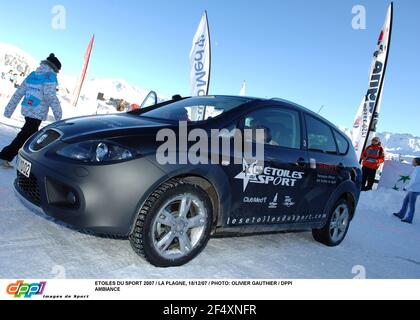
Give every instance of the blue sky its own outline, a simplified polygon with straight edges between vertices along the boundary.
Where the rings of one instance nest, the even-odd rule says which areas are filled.
[[[384,21],[387,7],[390,1],[382,0],[227,0],[138,0],[80,1],[76,0],[32,1],[27,0],[5,1],[0,2],[0,41],[16,45],[40,59],[54,51],[63,63],[63,73],[77,75],[80,71],[84,52],[92,34],[97,34],[88,77],[111,77],[122,78],[140,87],[153,89],[167,96],[177,93],[189,95],[189,55],[192,39],[204,9],[208,10],[212,44],[212,65],[211,94],[238,94],[243,80],[247,81],[247,94],[251,96],[285,98],[317,111],[324,105],[321,114],[336,124],[351,127],[355,113],[368,86],[368,71],[379,33]],[[385,82],[379,131],[407,132],[420,136],[419,62],[420,0],[395,0],[393,39]],[[353,5],[364,5],[367,11],[367,30],[352,30]],[[52,6],[62,4],[66,9],[66,30],[54,30],[51,26]]]

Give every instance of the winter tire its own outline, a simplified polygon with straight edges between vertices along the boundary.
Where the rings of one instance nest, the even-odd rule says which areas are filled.
[[[351,208],[348,202],[344,199],[340,199],[333,208],[332,212],[330,213],[328,221],[325,226],[321,229],[313,229],[312,233],[315,240],[326,245],[330,247],[338,246],[344,239],[348,231],[350,222],[351,212]]]
[[[157,267],[169,267],[180,266],[187,263],[199,254],[207,244],[210,236],[212,220],[212,207],[211,202],[205,191],[198,186],[179,179],[173,179],[159,186],[146,201],[140,211],[136,220],[134,229],[130,237],[130,243],[135,252]]]

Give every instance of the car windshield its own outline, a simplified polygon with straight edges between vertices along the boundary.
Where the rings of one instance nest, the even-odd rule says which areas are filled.
[[[249,98],[237,97],[207,96],[203,97],[196,97],[184,99],[155,108],[151,107],[151,108],[141,113],[140,116],[173,121],[186,121],[193,122],[204,121],[218,116],[251,100]]]

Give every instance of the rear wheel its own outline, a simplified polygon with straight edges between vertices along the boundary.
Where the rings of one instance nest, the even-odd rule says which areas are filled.
[[[210,235],[212,219],[212,209],[211,202],[205,191],[196,185],[177,179],[173,179],[161,185],[148,199],[142,208],[136,220],[134,231],[130,236],[130,242],[136,253],[145,258],[155,266],[164,267],[180,266],[190,261],[201,252],[207,243]]]
[[[315,229],[311,231],[315,240],[328,246],[338,246],[344,239],[348,231],[349,226],[351,218],[351,207],[348,202],[344,199],[340,199],[336,204],[333,209],[325,226],[321,229]]]

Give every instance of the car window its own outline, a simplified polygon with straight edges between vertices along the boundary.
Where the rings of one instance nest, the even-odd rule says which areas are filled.
[[[296,149],[300,149],[301,145],[301,140],[299,114],[297,111],[285,109],[265,108],[251,113],[245,117],[243,125],[244,129],[249,129],[253,130],[260,129],[264,129],[264,138],[265,144],[282,147]]]
[[[334,130],[334,136],[335,136],[338,148],[340,154],[343,155],[347,154],[349,148],[349,144],[347,140],[347,139],[344,138],[343,135]]]
[[[307,115],[305,117],[306,121],[308,140],[308,149],[311,151],[323,152],[326,153],[335,154],[337,153],[335,141],[331,128],[326,124],[318,120],[311,116]]]
[[[143,109],[157,104],[158,101],[156,92],[154,91],[150,91],[148,95],[146,97],[142,103],[140,107],[141,108]]]
[[[184,121],[195,122],[207,120],[218,116],[225,112],[237,107],[250,101],[250,99],[239,97],[211,96],[204,97],[197,97],[189,98],[167,104],[161,106],[145,108],[147,109],[139,114],[141,116],[173,121]]]

